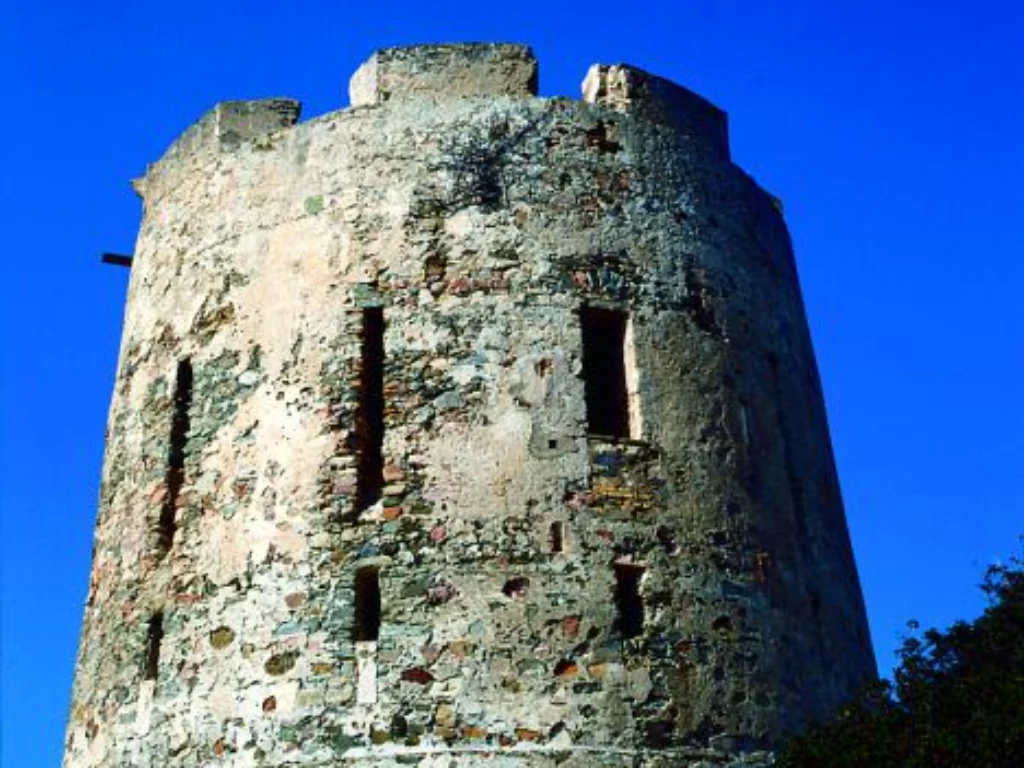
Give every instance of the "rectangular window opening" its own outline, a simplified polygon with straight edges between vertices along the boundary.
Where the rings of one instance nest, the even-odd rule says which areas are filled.
[[[355,594],[353,636],[354,642],[376,642],[378,638],[381,619],[381,598],[379,582],[379,570],[375,567],[363,567],[356,572],[355,583]]]
[[[624,311],[584,306],[580,311],[582,338],[586,408],[589,434],[615,438],[629,438],[633,436],[631,412],[635,410],[635,396],[631,397],[627,374],[627,368],[635,368],[630,363],[631,355],[627,354],[628,316]]]
[[[169,443],[166,478],[166,493],[159,517],[158,532],[159,547],[162,553],[167,552],[171,547],[176,529],[177,508],[180,492],[185,480],[185,463],[186,447],[190,425],[190,414],[193,384],[193,372],[191,362],[187,359],[179,362],[177,367],[172,407],[173,411]]]
[[[144,680],[156,680],[158,676],[161,646],[164,633],[163,628],[163,612],[157,612],[149,620],[147,631]]]
[[[640,586],[645,570],[642,566],[632,564],[616,563],[614,567],[616,583],[615,587],[614,600],[617,611],[616,627],[620,635],[626,639],[636,637],[642,634],[645,618],[644,606],[640,590]]]
[[[381,499],[383,484],[384,388],[384,320],[382,307],[364,308],[362,313],[361,346],[358,401],[356,422],[357,458],[357,486],[356,503],[358,512],[376,503]]]

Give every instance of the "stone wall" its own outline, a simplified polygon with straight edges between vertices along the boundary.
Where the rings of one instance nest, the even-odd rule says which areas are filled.
[[[380,52],[353,79],[353,107],[297,124],[298,104],[282,99],[221,105],[191,128],[136,184],[146,203],[132,271],[118,378],[112,402],[92,576],[76,677],[64,766],[327,766],[351,762],[378,765],[754,765],[784,732],[830,710],[875,671],[790,244],[775,201],[729,161],[724,114],[689,91],[629,67],[594,67],[585,84],[585,101],[535,98],[536,62],[523,46],[440,46]],[[590,435],[581,310],[610,309],[626,320],[628,435]]]

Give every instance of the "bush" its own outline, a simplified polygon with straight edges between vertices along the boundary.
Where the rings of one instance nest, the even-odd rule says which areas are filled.
[[[982,587],[990,602],[983,615],[971,623],[959,621],[943,632],[933,629],[904,640],[893,682],[879,681],[872,683],[851,703],[841,709],[833,719],[785,742],[776,763],[778,768],[1018,768],[1024,765],[1024,561],[1014,558],[1009,565],[988,568]]]

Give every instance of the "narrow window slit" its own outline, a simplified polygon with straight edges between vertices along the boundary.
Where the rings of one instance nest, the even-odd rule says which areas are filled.
[[[779,372],[779,360],[773,355],[769,355],[767,359],[770,369],[775,402],[775,407],[778,429],[782,444],[782,456],[792,501],[798,543],[805,558],[810,558],[810,542],[807,521],[806,501],[802,477],[797,470],[797,460],[793,452],[794,432],[784,412],[785,399]]]
[[[177,525],[177,510],[180,492],[185,480],[185,463],[186,447],[190,425],[190,412],[192,400],[193,380],[193,369],[190,361],[186,359],[178,363],[176,374],[172,407],[173,411],[168,452],[166,478],[165,476],[166,493],[160,514],[158,526],[158,546],[161,553],[166,553],[171,548]]]
[[[363,567],[356,572],[353,632],[353,641],[358,642],[377,642],[379,635],[381,616],[381,598],[379,582],[379,570],[375,567]]]
[[[357,512],[381,500],[383,485],[384,387],[384,320],[382,307],[363,308],[362,318],[358,403],[356,425],[357,455],[357,491],[356,496]]]
[[[823,628],[829,626],[827,623],[822,621],[822,598],[820,593],[816,590],[810,590],[808,595],[809,599],[809,606],[811,617],[811,626],[815,627],[814,637],[819,655],[823,659],[827,657],[827,647]]]
[[[640,586],[645,570],[642,566],[632,564],[616,563],[614,567],[616,582],[615,586],[614,601],[617,611],[616,627],[622,637],[626,639],[642,635],[645,617],[644,606],[640,590]]]
[[[631,401],[627,377],[627,337],[628,315],[623,311],[585,306],[580,310],[586,407],[589,434],[617,438],[631,438]]]
[[[551,522],[549,533],[550,545],[552,553],[562,553],[564,550],[564,525],[561,521]]]
[[[744,444],[749,447],[752,443],[751,414],[749,405],[745,400],[741,400],[739,406],[739,420],[741,436]]]
[[[156,680],[158,676],[161,646],[164,633],[163,626],[163,612],[157,612],[149,620],[147,632],[144,680]]]

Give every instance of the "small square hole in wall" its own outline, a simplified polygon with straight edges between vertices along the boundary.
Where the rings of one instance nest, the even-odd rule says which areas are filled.
[[[502,593],[507,597],[513,599],[524,599],[527,595],[530,583],[529,579],[525,577],[513,577],[505,582],[502,588]]]

